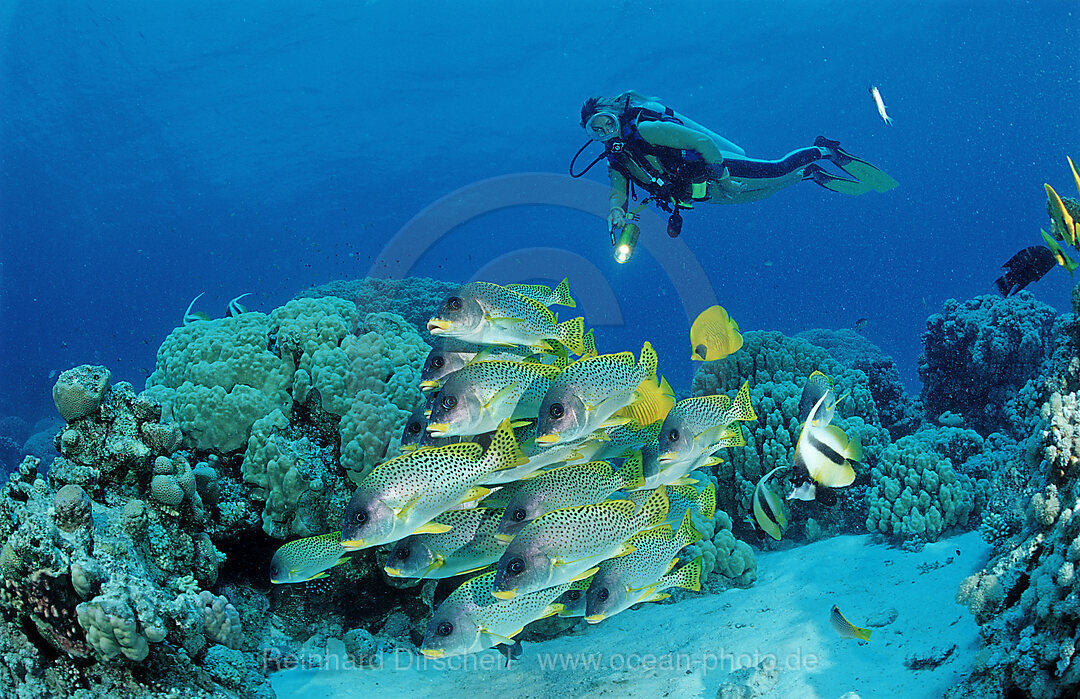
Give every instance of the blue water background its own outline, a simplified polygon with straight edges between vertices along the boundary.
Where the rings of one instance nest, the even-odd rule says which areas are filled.
[[[200,291],[199,309],[221,316],[229,299],[249,291],[248,307],[268,312],[311,284],[364,276],[393,234],[432,202],[491,177],[530,172],[565,173],[569,158],[584,141],[577,114],[584,97],[632,88],[652,94],[742,145],[752,157],[778,157],[824,134],[885,169],[902,183],[894,192],[847,198],[804,182],[762,202],[740,206],[701,206],[687,214],[683,240],[711,283],[687,304],[678,298],[675,283],[647,253],[620,267],[612,261],[604,223],[592,215],[557,206],[531,205],[491,211],[413,248],[409,273],[464,282],[494,260],[524,280],[562,252],[576,254],[577,268],[617,297],[623,323],[599,328],[600,350],[636,349],[648,338],[658,347],[662,370],[677,388],[687,389],[695,366],[689,360],[688,323],[713,293],[744,329],[848,328],[865,316],[866,336],[894,356],[910,389],[919,390],[915,369],[926,318],[947,299],[989,293],[999,265],[1020,248],[1037,243],[1046,220],[1043,181],[1074,195],[1064,155],[1080,156],[1077,2],[692,2],[680,3],[316,2],[7,2],[0,5],[0,414],[51,415],[52,372],[90,361],[141,387],[159,345]],[[1031,288],[1039,298],[1067,311],[1071,279],[1059,268]],[[878,84],[896,124],[882,124],[866,89]],[[586,177],[607,181],[601,166]]]

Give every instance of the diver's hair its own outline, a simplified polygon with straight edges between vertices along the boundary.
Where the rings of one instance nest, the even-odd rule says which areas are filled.
[[[649,102],[660,102],[658,98],[647,96],[633,90],[628,90],[613,98],[607,98],[600,96],[589,97],[582,105],[580,116],[580,125],[583,129],[589,118],[594,114],[606,108],[620,113],[631,104],[641,104]]]

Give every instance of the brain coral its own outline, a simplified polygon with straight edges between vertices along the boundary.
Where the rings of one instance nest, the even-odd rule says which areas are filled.
[[[1027,382],[1039,375],[1051,354],[1057,311],[1036,299],[1030,292],[1022,291],[1008,299],[986,294],[962,303],[951,299],[945,302],[942,312],[929,317],[923,338],[924,354],[920,359],[919,373],[924,385],[921,395],[927,416],[935,419],[946,411],[961,414],[966,425],[986,436],[997,430],[1019,439],[1027,436],[1023,415],[1016,416],[1019,408],[1033,401],[1018,396]]]
[[[749,381],[752,401],[759,420],[742,425],[748,445],[719,452],[726,462],[714,467],[719,482],[717,503],[738,525],[751,511],[751,497],[757,482],[764,473],[781,464],[791,464],[800,432],[798,405],[805,379],[817,369],[832,377],[837,395],[850,394],[838,407],[835,423],[851,436],[859,435],[867,460],[874,458],[889,442],[889,433],[880,426],[877,409],[869,389],[867,377],[862,371],[849,369],[832,358],[826,350],[803,339],[787,337],[777,332],[750,331],[744,334],[744,345],[740,351],[719,361],[703,364],[694,379],[693,395],[724,393],[730,395],[745,381]],[[820,524],[835,531],[839,526],[839,508],[831,508],[831,512],[814,513]],[[773,486],[778,492],[787,492],[791,484],[781,473],[774,477]]]

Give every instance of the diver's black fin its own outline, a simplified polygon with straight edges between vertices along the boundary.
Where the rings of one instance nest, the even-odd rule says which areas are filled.
[[[857,180],[849,179],[831,174],[816,164],[812,163],[804,169],[804,180],[811,180],[820,186],[839,193],[853,195],[858,195],[871,191],[871,187]]]
[[[813,144],[817,147],[829,149],[830,153],[828,157],[832,162],[870,189],[880,192],[886,192],[898,186],[898,182],[890,176],[875,166],[843,150],[837,142],[819,135]]]

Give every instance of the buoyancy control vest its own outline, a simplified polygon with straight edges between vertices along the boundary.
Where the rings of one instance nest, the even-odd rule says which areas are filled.
[[[669,106],[662,112],[628,104],[619,118],[621,130],[619,138],[608,145],[607,158],[610,166],[625,176],[632,187],[636,185],[646,190],[654,202],[665,211],[676,211],[680,208],[691,208],[692,202],[707,199],[707,166],[699,152],[651,144],[639,134],[638,125],[643,122],[656,121],[684,125]],[[660,163],[661,169],[655,168],[648,155]]]

